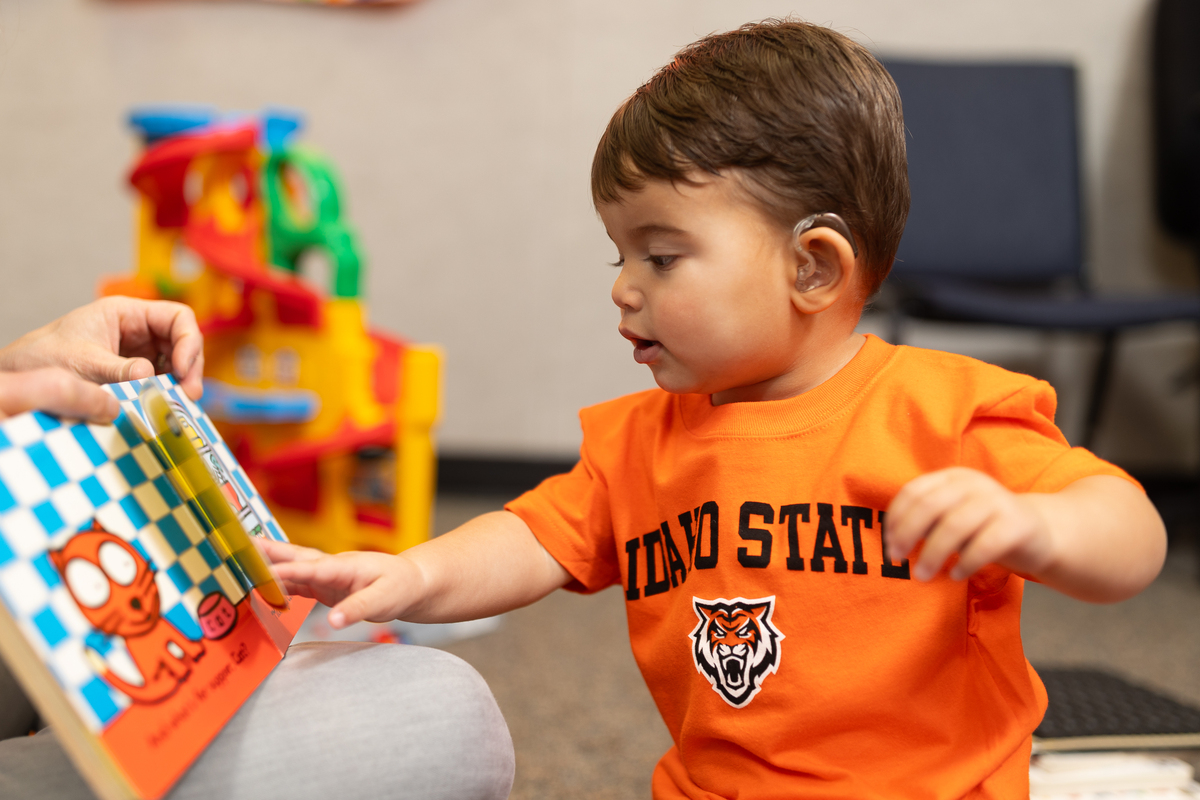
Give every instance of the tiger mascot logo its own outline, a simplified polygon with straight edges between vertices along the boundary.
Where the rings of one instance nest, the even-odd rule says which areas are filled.
[[[700,621],[689,636],[693,641],[692,652],[696,668],[729,705],[739,709],[746,706],[760,690],[765,677],[777,671],[780,655],[779,643],[786,637],[771,622],[776,596],[751,600],[742,598],[707,600],[693,597],[693,607]]]

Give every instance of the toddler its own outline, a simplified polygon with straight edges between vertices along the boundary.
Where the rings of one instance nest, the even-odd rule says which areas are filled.
[[[269,542],[270,554],[291,591],[326,602],[335,628],[360,620],[452,621],[491,615],[530,603],[561,587],[585,593],[622,585],[634,654],[674,741],[651,777],[654,798],[1026,798],[1031,735],[1046,707],[1045,691],[1021,651],[1020,605],[1024,580],[1033,579],[1077,598],[1105,603],[1135,595],[1158,574],[1166,548],[1163,524],[1139,487],[1122,470],[1067,442],[1053,423],[1055,396],[1048,384],[964,357],[889,344],[854,332],[865,301],[880,287],[894,259],[909,205],[901,103],[892,79],[867,50],[833,31],[796,21],[769,21],[707,37],[683,50],[618,109],[599,143],[592,170],[592,198],[618,253],[612,299],[621,311],[619,331],[661,387],[584,409],[580,462],[497,511],[399,555],[320,552]]]

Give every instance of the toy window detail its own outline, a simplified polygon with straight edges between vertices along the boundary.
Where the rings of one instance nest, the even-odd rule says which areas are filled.
[[[248,382],[256,382],[260,380],[262,375],[262,356],[258,347],[251,344],[241,346],[236,352],[235,361],[235,371],[239,379]]]
[[[273,378],[276,383],[283,386],[295,386],[299,382],[300,364],[300,357],[296,350],[289,347],[281,347],[273,353]]]
[[[305,284],[322,296],[329,296],[335,273],[335,266],[329,253],[323,247],[307,247],[298,257],[296,261],[296,273]]]
[[[391,508],[395,494],[396,478],[396,461],[394,449],[380,446],[363,447],[355,453],[355,465],[349,493],[355,505],[356,517],[359,521],[390,527],[394,525]]]
[[[177,240],[173,249],[170,264],[170,273],[172,280],[178,283],[188,284],[197,279],[203,273],[204,265],[200,258],[188,246]]]

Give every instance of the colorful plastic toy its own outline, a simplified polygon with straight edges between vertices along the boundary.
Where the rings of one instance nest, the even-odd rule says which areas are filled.
[[[343,217],[335,169],[323,156],[292,144],[304,122],[294,112],[266,111],[258,118],[221,116],[212,108],[155,106],[134,110],[129,121],[147,145],[128,178],[140,195],[136,272],[102,282],[100,293],[180,300],[194,309],[206,338],[205,408],[293,541],[331,551],[369,549],[396,552],[429,538],[435,463],[432,430],[439,414],[439,350],[368,330],[361,295],[363,264],[357,236]],[[315,287],[303,279],[304,265],[316,253],[328,261],[328,287]]]

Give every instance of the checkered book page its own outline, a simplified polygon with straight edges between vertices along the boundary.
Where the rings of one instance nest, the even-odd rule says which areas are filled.
[[[102,530],[120,537],[151,567],[163,618],[187,639],[201,640],[200,605],[204,598],[220,592],[234,607],[247,596],[247,585],[233,560],[223,561],[207,539],[201,524],[170,484],[159,461],[128,418],[135,415],[145,419],[137,399],[141,380],[106,386],[119,399],[123,412],[112,426],[59,420],[37,411],[0,422],[0,599],[38,657],[43,661],[88,730],[98,733],[131,704],[130,697],[102,677],[104,669],[134,685],[142,679],[122,636],[106,634],[89,622],[67,586],[54,554],[82,531]],[[167,375],[154,378],[181,420],[191,421],[195,436],[228,475],[228,486],[221,486],[249,532],[287,541],[277,523],[206,416]]]

